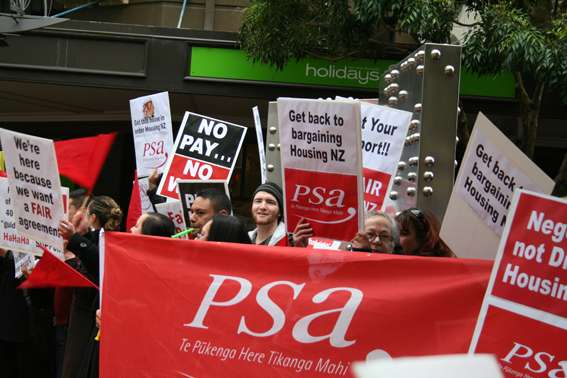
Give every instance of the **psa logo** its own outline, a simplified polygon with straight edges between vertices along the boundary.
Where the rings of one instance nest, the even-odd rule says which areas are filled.
[[[500,360],[510,364],[518,360],[527,361],[523,367],[527,370],[534,373],[543,374],[547,373],[547,377],[552,378],[563,378],[567,377],[567,360],[559,361],[555,361],[556,356],[550,353],[543,351],[535,351],[531,348],[529,346],[514,342],[514,345],[505,357]],[[553,366],[547,366],[553,364],[556,364]]]
[[[306,202],[312,205],[321,205],[332,209],[340,210],[340,213],[347,216],[340,219],[314,219],[304,216],[303,218],[311,221],[326,224],[336,224],[345,222],[353,218],[356,214],[356,209],[353,207],[348,207],[345,214],[345,211],[340,209],[345,209],[345,191],[340,189],[331,189],[320,186],[312,187],[305,185],[295,184],[295,189],[292,197],[291,202]],[[334,215],[336,212],[332,212]]]

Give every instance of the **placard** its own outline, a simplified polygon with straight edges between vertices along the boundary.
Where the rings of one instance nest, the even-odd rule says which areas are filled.
[[[258,145],[259,159],[260,165],[261,183],[267,182],[267,172],[266,153],[264,145],[263,132],[262,133],[261,121],[259,111],[257,106],[252,108],[256,134]]]
[[[464,156],[441,227],[440,236],[459,257],[493,259],[496,254],[501,233],[506,220],[514,190],[523,188],[546,194],[551,193],[555,183],[486,118],[483,114],[479,113]]]
[[[12,205],[13,200],[10,195],[9,181],[6,177],[0,177],[0,248],[8,249],[13,251],[40,256],[43,254],[43,251],[37,242],[19,233],[16,229],[16,222],[14,213],[14,209]],[[64,207],[64,218],[67,219],[68,215],[68,208],[69,188],[61,187],[62,195],[62,203]],[[64,250],[43,244],[48,247],[50,251],[60,259],[64,260]]]
[[[189,112],[185,112],[181,127],[177,135],[174,148],[174,153],[169,157],[166,168],[158,189],[158,194],[169,198],[178,199],[176,180],[180,179],[223,180],[229,182],[245,136],[247,128],[242,126],[212,118]]]
[[[215,189],[225,193],[230,198],[229,190],[226,181],[220,180],[211,180],[207,181],[195,180],[177,180],[178,187],[178,191],[180,194],[181,203],[183,208],[183,214],[186,226],[191,224],[190,217],[190,212],[191,206],[197,195],[201,191],[205,189]]]
[[[279,98],[277,106],[281,149],[282,174],[285,203],[285,221],[288,232],[292,232],[301,218],[310,223],[315,236],[349,241],[356,233],[362,223],[362,207],[363,203],[361,150],[360,117],[360,103],[352,101],[343,101]]]
[[[490,280],[470,348],[470,352],[495,353],[507,377],[561,377],[567,374],[567,350],[565,342],[567,333],[567,201],[519,189],[515,193]]]
[[[354,366],[357,378],[376,378],[380,377],[389,378],[487,378],[501,378],[503,377],[498,364],[493,355],[483,354],[485,355],[454,355],[398,358],[397,359],[383,358],[365,363],[358,363]]]
[[[168,154],[172,152],[173,142],[172,125],[168,91],[136,98],[130,100],[130,108],[136,158],[136,166],[139,177],[149,176],[154,169],[161,173],[168,159]]]
[[[155,204],[156,210],[157,212],[165,215],[170,218],[173,222],[175,227],[175,234],[186,230],[187,226],[184,219],[183,212],[183,208],[180,200],[174,200],[168,202]],[[188,236],[183,236],[182,238],[186,239]]]
[[[16,228],[21,235],[61,250],[63,249],[63,240],[59,234],[58,229],[59,222],[64,216],[58,167],[52,140],[37,137],[19,133],[4,129],[0,129],[1,144],[6,154],[6,172],[8,177]]]

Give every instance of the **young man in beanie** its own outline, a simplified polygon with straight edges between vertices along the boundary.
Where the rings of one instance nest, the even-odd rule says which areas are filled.
[[[252,207],[251,208],[252,217],[257,227],[249,233],[252,243],[262,245],[275,246],[273,245],[284,246],[288,243],[285,230],[285,225],[282,220],[284,208],[283,205],[283,196],[282,189],[275,183],[267,182],[257,187],[253,195]]]

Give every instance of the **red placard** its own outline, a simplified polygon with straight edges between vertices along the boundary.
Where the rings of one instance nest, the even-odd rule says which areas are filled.
[[[555,327],[490,305],[484,325],[484,329],[477,346],[476,353],[491,353],[496,355],[505,375],[511,377],[566,377],[565,370],[562,370],[561,364],[567,368],[567,352],[565,334]]]
[[[381,210],[390,181],[391,175],[387,173],[366,168],[363,168],[364,188],[364,206],[366,212],[375,211],[379,211]]]
[[[179,195],[177,191],[177,179],[184,179],[215,180],[229,180],[231,171],[229,169],[205,162],[189,158],[181,155],[175,154],[172,159],[171,164],[163,180],[165,180],[160,194],[175,199],[179,199]]]
[[[566,377],[567,373],[567,304],[567,274],[567,203],[557,198],[526,191],[516,191],[514,197],[490,281],[469,352],[495,354],[499,360],[507,377]]]
[[[307,171],[296,169],[284,168],[285,181],[286,224],[288,230],[294,230],[301,217],[310,223],[314,233],[318,237],[326,237],[341,240],[351,240],[358,231],[358,193],[357,189],[358,181],[357,176]]]
[[[512,225],[504,249],[494,285],[492,295],[531,307],[567,318],[567,240],[566,236],[567,224],[567,204],[549,200],[549,199],[525,193],[520,196]]]
[[[105,237],[106,251],[101,348],[101,377],[126,377],[144,375],[154,377],[277,377],[307,376],[312,377],[351,376],[350,363],[375,355],[402,356],[459,353],[466,351],[487,282],[491,263],[485,261],[426,258],[358,253],[178,240],[108,232]]]

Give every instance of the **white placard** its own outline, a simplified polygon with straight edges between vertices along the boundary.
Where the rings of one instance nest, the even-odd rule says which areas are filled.
[[[21,253],[13,251],[15,270],[15,278],[19,278],[23,275],[22,268],[34,267],[35,259],[33,255],[26,253]]]
[[[302,219],[311,223],[315,236],[343,240],[348,240],[354,236],[362,223],[363,196],[362,185],[362,170],[360,116],[360,103],[355,101],[312,100],[308,99],[279,98],[277,103],[283,188],[285,201],[285,221],[288,232],[293,232],[298,222]]]
[[[0,129],[1,144],[6,155],[6,172],[8,177],[16,228],[19,234],[62,250],[63,246],[63,240],[59,234],[58,227],[60,220],[64,218],[64,213],[59,175],[53,141],[51,140],[14,132],[4,129]]]
[[[155,168],[158,172],[162,172],[169,155],[172,151],[173,141],[172,126],[168,91],[141,97],[130,100],[130,108],[135,148],[137,172],[140,177],[148,176]]]
[[[459,257],[490,259],[494,259],[513,194],[513,190],[523,188],[549,195],[555,183],[486,118],[483,114],[479,113],[464,156],[462,165],[455,183],[443,221],[440,236]]]
[[[261,179],[261,183],[267,182],[267,170],[266,155],[261,124],[260,114],[257,106],[252,108],[252,109],[255,126],[256,135],[258,143],[259,158],[260,166]]]
[[[37,244],[34,240],[20,234],[16,229],[16,225],[12,200],[9,194],[9,186],[8,179],[0,176],[0,248],[8,249],[14,251],[40,256],[43,254],[43,250]],[[69,188],[61,187],[62,193],[62,201],[64,205],[65,214],[64,212],[65,219],[67,218],[68,210]],[[50,246],[44,244],[54,255],[63,260],[63,250]]]
[[[149,181],[148,177],[140,177],[142,178],[138,178],[138,182],[141,201],[142,213],[152,212],[154,211],[152,205],[152,204],[147,194],[147,192],[149,188]]]
[[[375,360],[364,363],[359,362],[354,365],[354,370],[356,378],[457,378],[501,378],[503,377],[498,364],[494,356],[486,354],[480,354],[478,355],[453,355],[399,358],[393,359],[383,359]]]
[[[408,128],[412,117],[412,113],[383,106],[361,102],[362,151],[364,184],[365,211],[375,211],[383,209],[386,195],[390,190],[393,183],[393,176],[397,173],[397,168],[408,133]]]
[[[180,200],[173,200],[169,202],[161,203],[155,205],[157,212],[165,215],[170,218],[173,222],[175,227],[175,232],[178,233],[186,230],[187,228],[184,220],[183,213],[183,208]],[[181,238],[188,238],[185,236]]]

